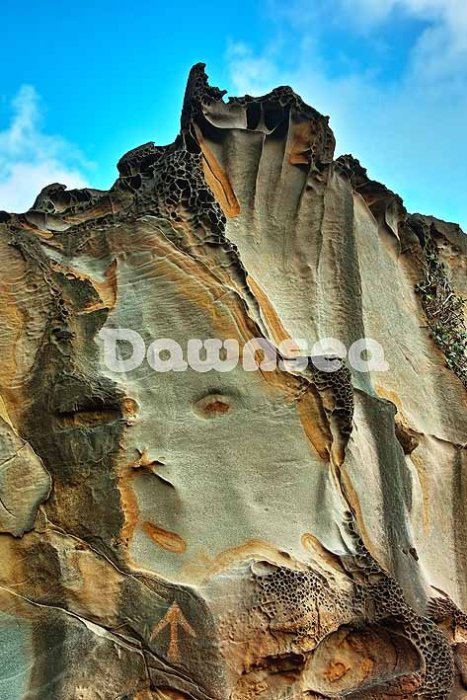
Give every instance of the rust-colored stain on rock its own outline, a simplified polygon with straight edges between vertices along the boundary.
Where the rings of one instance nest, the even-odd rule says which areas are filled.
[[[143,528],[149,536],[157,545],[170,552],[178,554],[183,554],[186,550],[186,544],[182,538],[177,534],[173,532],[170,532],[150,522],[143,522]]]

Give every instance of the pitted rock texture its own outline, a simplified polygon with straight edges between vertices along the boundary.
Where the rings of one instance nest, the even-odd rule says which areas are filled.
[[[125,154],[118,163],[119,176],[110,190],[70,190],[55,182],[44,189],[26,214],[0,213],[0,637],[0,698],[13,700],[305,700],[322,698],[460,700],[467,695],[467,433],[466,354],[467,238],[458,227],[427,216],[408,214],[400,197],[372,179],[351,155],[334,159],[335,141],[328,121],[286,86],[262,97],[230,98],[209,83],[202,63],[190,71],[178,138],[167,147],[148,143]],[[258,371],[246,371],[242,362],[228,370],[156,371],[149,346],[168,338],[186,351],[191,340],[236,340],[243,361],[248,343],[259,343]],[[106,362],[104,338],[119,329],[128,331],[132,347],[122,346],[120,360],[139,349],[142,362],[121,372]],[[384,351],[384,367],[355,368],[350,350],[362,338],[374,339]],[[325,338],[335,338],[349,355],[315,351]],[[321,364],[338,361],[338,371],[326,372]],[[266,367],[271,349],[279,361]]]

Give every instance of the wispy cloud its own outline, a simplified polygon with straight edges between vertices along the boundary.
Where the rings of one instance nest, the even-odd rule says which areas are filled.
[[[12,112],[11,120],[4,130],[0,130],[0,209],[18,212],[27,210],[33,203],[40,190],[45,186],[54,182],[59,182],[70,187],[83,187],[87,184],[84,172],[89,165],[77,149],[59,136],[46,134],[42,127],[42,117],[39,98],[34,88],[29,85],[23,85],[11,104]]]
[[[339,153],[351,152],[368,167],[371,176],[384,182],[403,196],[409,209],[460,222],[467,229],[467,213],[463,194],[467,186],[465,163],[467,159],[467,5],[464,0],[325,0],[291,0],[285,5],[269,0],[268,6],[272,16],[279,17],[278,26],[281,48],[279,55],[275,50],[276,38],[273,34],[260,52],[244,44],[231,46],[228,57],[233,87],[240,92],[262,93],[279,84],[289,84],[317,109],[331,116],[331,124],[336,134]],[[397,43],[399,26],[410,20],[417,20],[415,39],[406,48],[404,66],[389,79],[381,79],[379,55],[368,50],[379,42],[385,30],[384,43],[388,35]],[[348,47],[339,45],[344,27],[347,34],[367,47],[367,60],[360,63],[354,60],[355,40]],[[332,63],[338,55],[347,70],[334,71]],[[288,46],[283,45],[288,35]]]
[[[463,0],[337,0],[337,4],[346,15],[346,20],[357,24],[375,27],[385,22],[397,20],[397,16],[405,15],[424,22],[425,26],[413,48],[412,55],[412,67],[419,78],[430,79],[450,78],[454,75],[462,74],[467,77],[467,3]]]

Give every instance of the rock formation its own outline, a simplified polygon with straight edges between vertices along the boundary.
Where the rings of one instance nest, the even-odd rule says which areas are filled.
[[[0,213],[0,580],[0,697],[10,700],[296,700],[349,697],[360,700],[392,698],[458,699],[467,697],[467,378],[464,298],[467,294],[467,239],[459,228],[430,217],[408,214],[400,197],[374,181],[351,155],[334,159],[335,141],[327,120],[284,86],[261,98],[229,98],[208,83],[202,63],[191,69],[177,141],[163,148],[150,142],[125,154],[118,164],[119,176],[110,191],[70,190],[57,183],[45,188],[25,215]],[[252,356],[256,372],[239,362],[226,371],[210,368],[202,351],[195,366],[185,361],[186,349],[208,339],[236,341],[244,361],[249,343],[263,348]],[[346,349],[355,348],[366,369],[336,353],[310,350],[328,337]],[[126,328],[130,344],[119,342],[118,367],[106,361],[109,338]],[[375,368],[358,341],[372,338],[384,352],[384,363]],[[171,346],[185,352],[168,372]]]

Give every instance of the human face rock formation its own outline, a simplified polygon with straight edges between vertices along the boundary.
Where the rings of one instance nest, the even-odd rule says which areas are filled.
[[[118,163],[119,176],[110,191],[70,190],[56,183],[42,190],[31,210],[21,215],[0,212],[0,534],[2,562],[0,573],[0,696],[13,700],[266,700],[422,698],[436,700],[465,698],[467,691],[467,499],[465,314],[467,242],[458,226],[407,213],[399,197],[371,179],[351,155],[334,159],[335,141],[327,120],[284,86],[261,98],[229,98],[209,85],[202,63],[190,71],[178,139],[169,146],[144,145],[126,154]],[[117,328],[137,332],[145,349],[156,339],[170,339],[186,349],[189,339],[232,339],[242,348],[254,338],[277,350],[285,340],[304,339],[309,347],[330,336],[349,348],[363,337],[376,340],[384,350],[386,370],[357,371],[350,362],[331,373],[310,361],[304,369],[284,360],[271,370],[246,371],[241,362],[230,371],[155,371],[146,360],[122,373],[104,363],[99,336]]]

